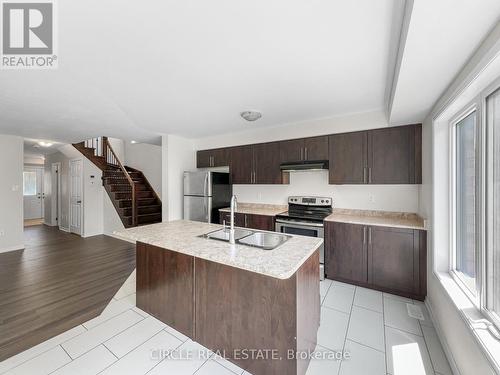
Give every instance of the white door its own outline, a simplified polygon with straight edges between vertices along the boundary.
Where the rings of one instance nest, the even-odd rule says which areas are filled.
[[[82,222],[81,218],[82,214],[82,160],[80,159],[70,160],[70,232],[81,235],[82,231]]]
[[[38,219],[43,217],[43,168],[29,167],[25,167],[23,173],[23,184],[24,206],[24,219]]]

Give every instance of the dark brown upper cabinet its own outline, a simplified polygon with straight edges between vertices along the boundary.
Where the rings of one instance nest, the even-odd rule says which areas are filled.
[[[328,160],[329,149],[328,140],[328,136],[320,136],[316,137],[304,138],[304,160],[308,161],[323,160]]]
[[[329,184],[421,184],[421,124],[404,126],[394,127],[351,133],[330,135],[329,140]]]
[[[280,172],[280,164],[321,160],[329,160],[329,184],[422,184],[422,178],[422,131],[421,124],[417,124],[349,133],[345,133],[258,144],[197,151],[197,168],[230,166],[232,184],[286,184],[289,180],[289,174]]]
[[[280,147],[279,142],[273,142],[271,143],[258,144],[253,146],[254,156],[254,184],[282,184],[282,174],[280,168]]]
[[[281,163],[304,161],[328,160],[328,136],[319,136],[317,137],[304,138],[284,141],[280,141],[280,159]]]
[[[230,160],[230,148],[218,148],[220,149],[202,150],[197,152],[197,168],[221,167],[225,166],[229,166]]]
[[[364,184],[368,182],[367,141],[368,136],[367,132],[354,132],[356,133],[337,134],[329,136],[329,184]]]
[[[253,172],[254,165],[253,156],[253,148],[252,144],[247,146],[243,146],[233,147],[231,150],[230,162],[231,184],[252,184],[254,175]]]
[[[233,184],[280,184],[284,182],[280,168],[280,159],[279,142],[266,143],[244,146],[234,147],[231,152],[231,165],[230,167]]]
[[[391,127],[369,131],[368,144],[368,183],[373,184],[421,184],[421,125],[408,125],[410,126]]]

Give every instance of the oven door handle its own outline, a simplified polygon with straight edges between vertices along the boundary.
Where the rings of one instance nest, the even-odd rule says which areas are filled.
[[[276,223],[286,224],[291,225],[296,225],[312,227],[320,228],[324,227],[324,224],[322,223],[315,223],[303,222],[289,221],[281,219],[275,219]]]

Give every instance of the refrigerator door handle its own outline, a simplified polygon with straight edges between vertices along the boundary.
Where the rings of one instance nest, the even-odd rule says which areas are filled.
[[[209,175],[210,174],[206,173],[204,181],[203,192],[203,196],[207,196],[208,180]]]

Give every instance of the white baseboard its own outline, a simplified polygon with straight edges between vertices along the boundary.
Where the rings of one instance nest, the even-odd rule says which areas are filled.
[[[57,226],[57,224],[53,224],[49,222],[46,222],[44,219],[43,223],[44,225],[53,227],[56,226]]]
[[[461,375],[453,355],[451,351],[445,336],[443,332],[439,323],[436,318],[431,305],[427,297],[425,300],[425,305],[429,313],[434,326],[438,337],[440,341],[449,364],[454,375]]]
[[[70,233],[70,232],[69,228],[64,228],[66,227],[59,226],[59,230]]]
[[[4,248],[0,248],[0,253],[8,252],[12,251],[21,250],[25,248],[24,244],[20,244],[20,245],[6,247]]]

